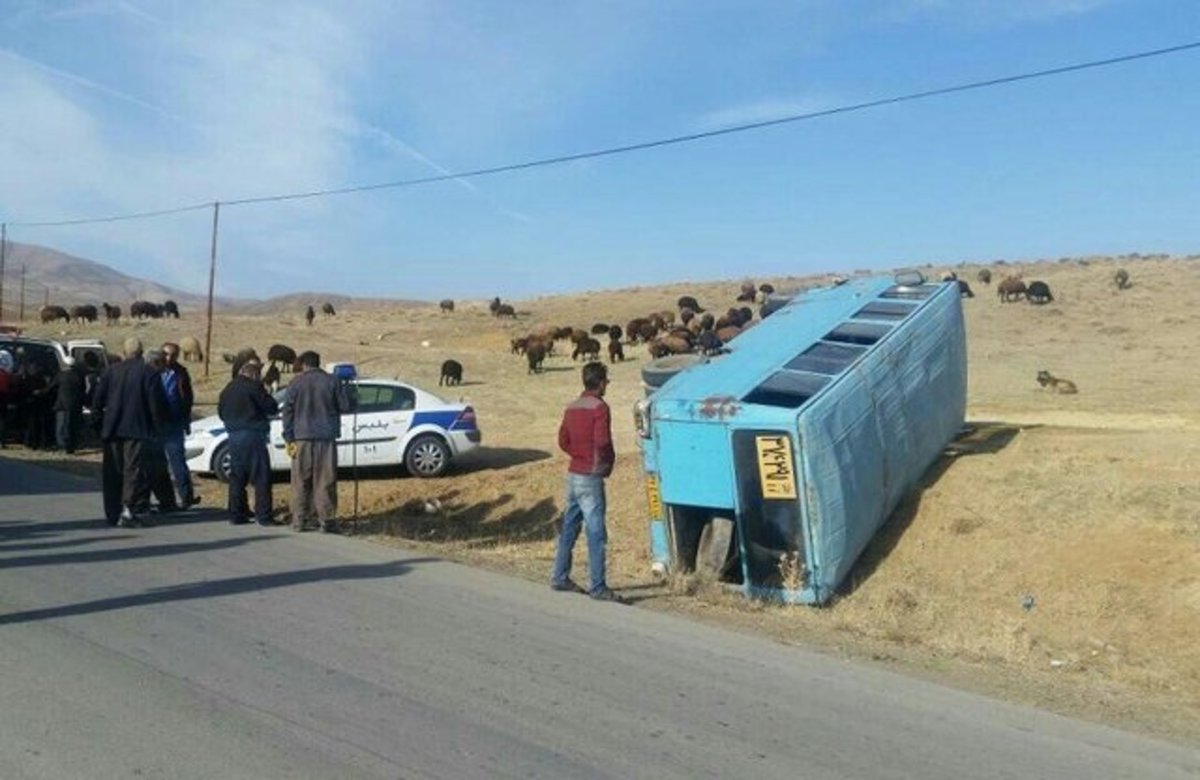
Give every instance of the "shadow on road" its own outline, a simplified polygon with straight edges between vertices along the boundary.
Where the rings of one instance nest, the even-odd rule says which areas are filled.
[[[130,547],[126,546],[108,549],[9,557],[0,557],[0,570],[15,568],[64,564],[79,564],[151,558],[227,549],[253,542],[287,538],[282,536],[246,536],[203,542],[186,542]],[[0,548],[0,555],[7,550]]]
[[[0,456],[0,498],[17,496],[87,493],[97,492],[100,484],[96,479],[73,473],[41,463],[33,463]],[[89,469],[96,465],[83,461],[56,461],[61,464],[76,463],[85,464]]]
[[[0,615],[0,625],[15,624],[179,601],[211,598],[286,587],[308,583],[341,580],[373,579],[400,576],[409,571],[413,564],[440,561],[432,556],[399,560],[381,564],[344,565],[304,570],[251,575],[220,580],[199,581],[155,589],[141,593]]]

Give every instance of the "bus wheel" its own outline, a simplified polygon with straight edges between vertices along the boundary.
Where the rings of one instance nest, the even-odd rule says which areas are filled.
[[[696,571],[711,574],[719,577],[725,574],[735,559],[733,541],[734,521],[727,517],[713,516],[701,532],[696,557]]]

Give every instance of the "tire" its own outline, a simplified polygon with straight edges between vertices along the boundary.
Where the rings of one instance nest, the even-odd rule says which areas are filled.
[[[643,381],[646,386],[652,388],[659,388],[679,372],[696,365],[708,362],[706,357],[695,354],[680,354],[666,356],[655,360],[643,367],[641,371]]]
[[[221,482],[228,483],[230,479],[232,464],[232,457],[228,443],[223,443],[218,447],[214,453],[211,464],[212,470],[217,479]]]
[[[426,434],[416,438],[409,446],[405,454],[404,463],[409,473],[420,478],[430,478],[442,476],[450,466],[451,454],[448,445],[440,437],[430,434]]]
[[[715,516],[704,526],[699,539],[696,557],[696,572],[710,573],[718,577],[723,576],[735,560],[733,540],[734,520],[725,517]]]

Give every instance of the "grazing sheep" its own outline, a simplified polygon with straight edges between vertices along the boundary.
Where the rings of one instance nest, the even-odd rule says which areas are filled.
[[[495,311],[495,316],[500,317],[510,317],[515,319],[516,315],[514,307],[508,304],[500,304]]]
[[[71,315],[64,307],[55,305],[46,305],[41,308],[39,313],[41,323],[47,323],[62,319],[68,323],[71,321]]]
[[[1018,278],[1009,276],[999,282],[997,286],[997,293],[1002,303],[1019,300],[1022,296],[1026,294],[1026,286],[1024,282]]]
[[[573,345],[577,345],[581,341],[589,337],[587,331],[581,328],[573,328],[568,338],[572,343]]]
[[[110,325],[118,322],[122,313],[121,306],[111,305],[106,302],[102,304],[105,313],[106,323]]]
[[[629,321],[625,329],[626,338],[628,344],[635,344],[639,338],[641,333],[641,329],[643,325],[650,324],[646,318],[634,318]]]
[[[610,327],[608,332],[611,339],[620,340],[624,334],[620,326],[615,324]]]
[[[70,313],[72,320],[79,322],[94,322],[98,317],[98,311],[95,305],[88,304],[86,305],[78,305],[71,308]]]
[[[981,269],[977,274],[977,280],[984,285],[989,285],[992,279],[992,275],[990,269]]]
[[[741,284],[740,292],[736,298],[737,301],[754,302],[757,296],[757,291],[755,285],[752,281],[748,281]]]
[[[453,313],[455,309],[455,302],[451,299],[443,299],[439,304],[439,308],[440,312],[444,313],[448,312]]]
[[[163,317],[163,306],[146,301],[140,300],[132,303],[130,307],[130,316],[136,319],[159,318]]]
[[[179,343],[181,354],[184,360],[188,360],[203,361],[203,352],[198,339],[192,336],[185,336],[180,339]]]
[[[179,320],[180,314],[176,301],[171,300],[167,300],[162,305],[163,316],[168,317],[173,317]]]
[[[542,372],[542,364],[546,356],[546,349],[544,345],[538,341],[527,346],[525,354],[527,361],[529,374],[538,373]]]
[[[727,344],[735,338],[741,333],[741,327],[731,324],[716,329],[715,334],[721,342]]]
[[[759,286],[759,292],[763,294],[764,297],[775,293],[775,289],[774,286],[768,283],[764,283]]]
[[[723,348],[723,344],[720,338],[713,331],[702,331],[697,338],[697,344],[702,354],[711,356],[719,353]]]
[[[322,304],[322,313],[327,316],[336,316],[336,312],[334,306],[329,302],[327,301]]]
[[[262,381],[269,389],[272,394],[278,391],[281,376],[279,368],[275,364],[271,364],[263,376]]]
[[[960,296],[963,297],[971,298],[975,297],[967,281],[962,279],[958,279],[957,282],[959,288]]]
[[[315,318],[315,309],[311,304],[306,307],[305,315],[304,315],[306,322],[307,326],[312,326],[313,322]]]
[[[677,302],[678,309],[689,308],[697,313],[701,313],[705,310],[701,307],[700,307],[695,297],[691,296],[681,296]]]
[[[685,354],[692,351],[692,345],[689,340],[675,335],[664,335],[655,339],[648,344],[648,350],[651,356],[656,359],[671,354]]]
[[[524,336],[526,337],[515,337],[510,340],[510,354],[524,354],[530,337]]]
[[[651,322],[646,322],[639,326],[638,337],[642,342],[646,343],[652,340],[658,335],[660,328]]]
[[[1117,270],[1114,275],[1114,282],[1118,290],[1124,290],[1130,288],[1130,277],[1128,272],[1123,268]]]
[[[590,337],[586,336],[578,341],[577,341],[572,354],[572,359],[575,360],[582,356],[586,360],[599,360],[601,348],[599,341]]]
[[[297,360],[297,353],[291,348],[282,344],[274,344],[267,350],[267,359],[273,365],[278,362],[284,366],[283,370],[289,370]]]
[[[610,360],[610,363],[615,363],[617,360],[624,361],[625,359],[622,345],[618,337],[610,338],[607,348]]]
[[[1048,388],[1050,391],[1061,394],[1075,394],[1078,392],[1076,384],[1070,380],[1054,377],[1048,370],[1040,370],[1037,375],[1037,382],[1044,388]]]
[[[498,316],[498,310],[502,304],[499,296],[495,296],[489,303],[489,310],[493,316]]]
[[[1035,304],[1043,304],[1054,300],[1049,287],[1044,281],[1034,281],[1029,283],[1026,292],[1026,297],[1029,302]]]
[[[704,313],[700,320],[701,330],[711,330],[714,328],[715,320],[714,316],[710,313]]]
[[[609,326],[604,323],[596,323],[592,325],[592,326],[590,331],[592,335],[599,335],[607,333],[609,330]]]
[[[680,321],[686,326],[696,317],[694,310],[687,308],[683,308],[680,312]]]
[[[439,381],[439,386],[443,385],[460,385],[462,381],[463,365],[457,361],[449,359],[442,363]]]

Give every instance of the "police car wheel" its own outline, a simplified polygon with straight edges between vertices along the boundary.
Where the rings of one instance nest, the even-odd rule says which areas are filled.
[[[425,435],[417,438],[409,447],[405,456],[405,464],[409,473],[422,478],[436,477],[442,475],[448,468],[451,456],[448,446],[439,437],[432,435]]]
[[[212,466],[213,472],[219,481],[224,482],[229,482],[232,469],[232,456],[228,444],[222,444],[217,448],[212,460]]]

